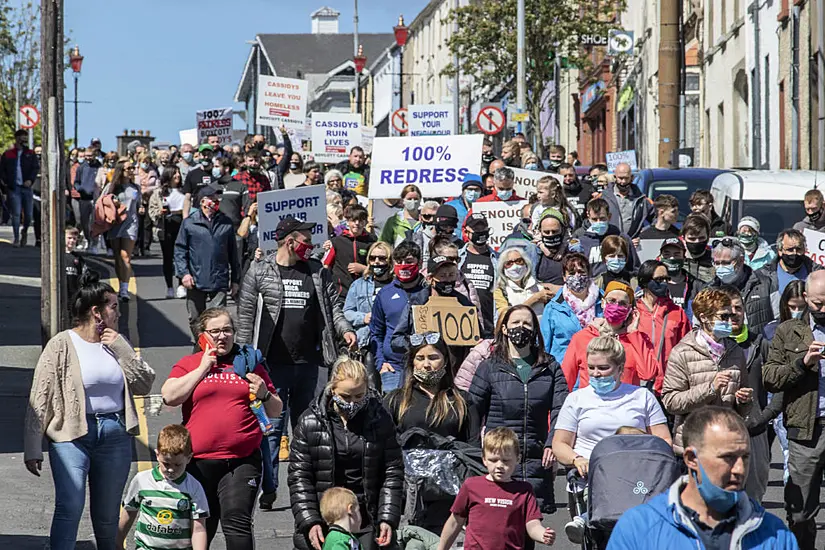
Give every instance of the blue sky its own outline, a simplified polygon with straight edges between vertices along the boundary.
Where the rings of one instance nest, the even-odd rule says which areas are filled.
[[[115,148],[115,137],[125,129],[148,130],[160,141],[178,142],[178,130],[195,127],[195,111],[231,105],[250,47],[245,41],[260,33],[311,32],[310,14],[320,7],[329,6],[341,12],[339,32],[352,33],[354,0],[319,0],[312,2],[277,0],[238,0],[231,2],[212,0],[145,0],[139,3],[120,0],[73,0],[65,2],[65,27],[73,44],[78,43],[84,59],[79,85],[79,100],[93,103],[79,105],[79,143],[85,145],[98,136],[107,150]],[[409,25],[428,0],[359,0],[359,32],[391,32],[401,12]],[[70,68],[66,74],[66,137],[71,139],[73,130],[73,76]]]

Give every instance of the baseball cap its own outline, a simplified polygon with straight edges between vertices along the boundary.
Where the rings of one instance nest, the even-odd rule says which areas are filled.
[[[455,265],[452,259],[450,259],[444,256],[437,256],[431,257],[428,261],[428,273],[433,274],[437,269],[446,264]]]
[[[751,216],[745,216],[740,220],[738,224],[737,229],[741,229],[743,227],[748,227],[752,229],[757,233],[760,233],[760,222],[755,218]]]
[[[660,247],[660,252],[664,250],[668,246],[674,246],[679,248],[683,251],[687,251],[682,239],[673,237],[671,238],[665,239],[662,243]]]
[[[462,185],[462,190],[473,186],[478,187],[483,189],[482,181],[480,175],[471,173],[466,173]]]
[[[486,217],[479,213],[474,213],[469,216],[465,222],[465,226],[471,229],[474,233],[487,231],[489,229],[489,225]]]
[[[201,144],[198,148],[198,152],[202,152],[207,151],[214,152],[214,148],[212,145],[206,144]]]
[[[276,227],[275,235],[277,240],[281,240],[290,234],[297,231],[304,231],[311,230],[315,227],[314,223],[302,221],[289,216],[281,220]]]
[[[221,195],[221,191],[211,186],[207,185],[198,190],[197,195],[197,203],[199,204],[202,199],[207,198],[217,198]]]
[[[95,144],[101,144],[101,142],[100,138],[93,138],[90,143],[90,144],[94,145]]]
[[[444,204],[446,205],[442,205],[437,209],[435,217],[435,222],[437,223],[441,221],[456,221],[457,223],[458,218],[457,211],[453,206]]]

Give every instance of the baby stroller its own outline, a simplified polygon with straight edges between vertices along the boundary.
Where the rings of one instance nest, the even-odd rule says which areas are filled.
[[[605,549],[614,526],[625,511],[646,502],[655,496],[666,491],[680,476],[680,465],[671,448],[663,439],[652,435],[614,435],[604,439],[595,446],[591,455],[586,485],[587,503],[585,509],[584,498],[574,499],[577,514],[582,515],[586,508],[588,514],[582,546],[585,550],[596,550]],[[584,483],[578,475],[567,475],[573,485]]]

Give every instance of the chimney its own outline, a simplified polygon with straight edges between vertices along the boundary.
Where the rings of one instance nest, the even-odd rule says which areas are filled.
[[[312,34],[338,34],[339,30],[338,18],[341,13],[329,7],[324,7],[317,10],[311,14],[312,26]]]

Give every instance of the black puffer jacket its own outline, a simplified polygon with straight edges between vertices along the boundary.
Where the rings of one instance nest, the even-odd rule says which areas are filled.
[[[306,536],[313,525],[324,525],[319,508],[320,498],[323,492],[334,486],[335,474],[335,451],[332,421],[330,417],[330,395],[327,390],[300,416],[291,441],[288,481],[292,511],[295,519],[295,531],[294,542],[297,548],[306,548]],[[364,441],[363,476],[367,509],[376,526],[384,521],[396,531],[401,517],[404,482],[404,464],[393,421],[377,395],[369,397],[369,402],[347,426]],[[366,415],[365,422],[356,422],[361,415]]]
[[[476,372],[469,390],[471,404],[476,408],[480,418],[486,418],[486,430],[498,427],[506,427],[515,430],[521,443],[521,463],[513,476],[531,482],[540,504],[552,505],[553,492],[551,471],[542,468],[541,461],[545,447],[551,447],[554,426],[559,412],[568,393],[567,384],[560,365],[549,355],[547,362],[537,364],[532,368],[527,384],[523,383],[515,368],[494,357],[489,358],[481,363]]]
[[[774,311],[771,303],[770,280],[760,271],[754,271],[748,266],[743,266],[744,272],[743,282],[737,282],[733,284],[740,292],[745,308],[749,330],[755,334],[761,334],[765,325],[774,320]],[[724,285],[717,276],[708,286],[716,288]]]

